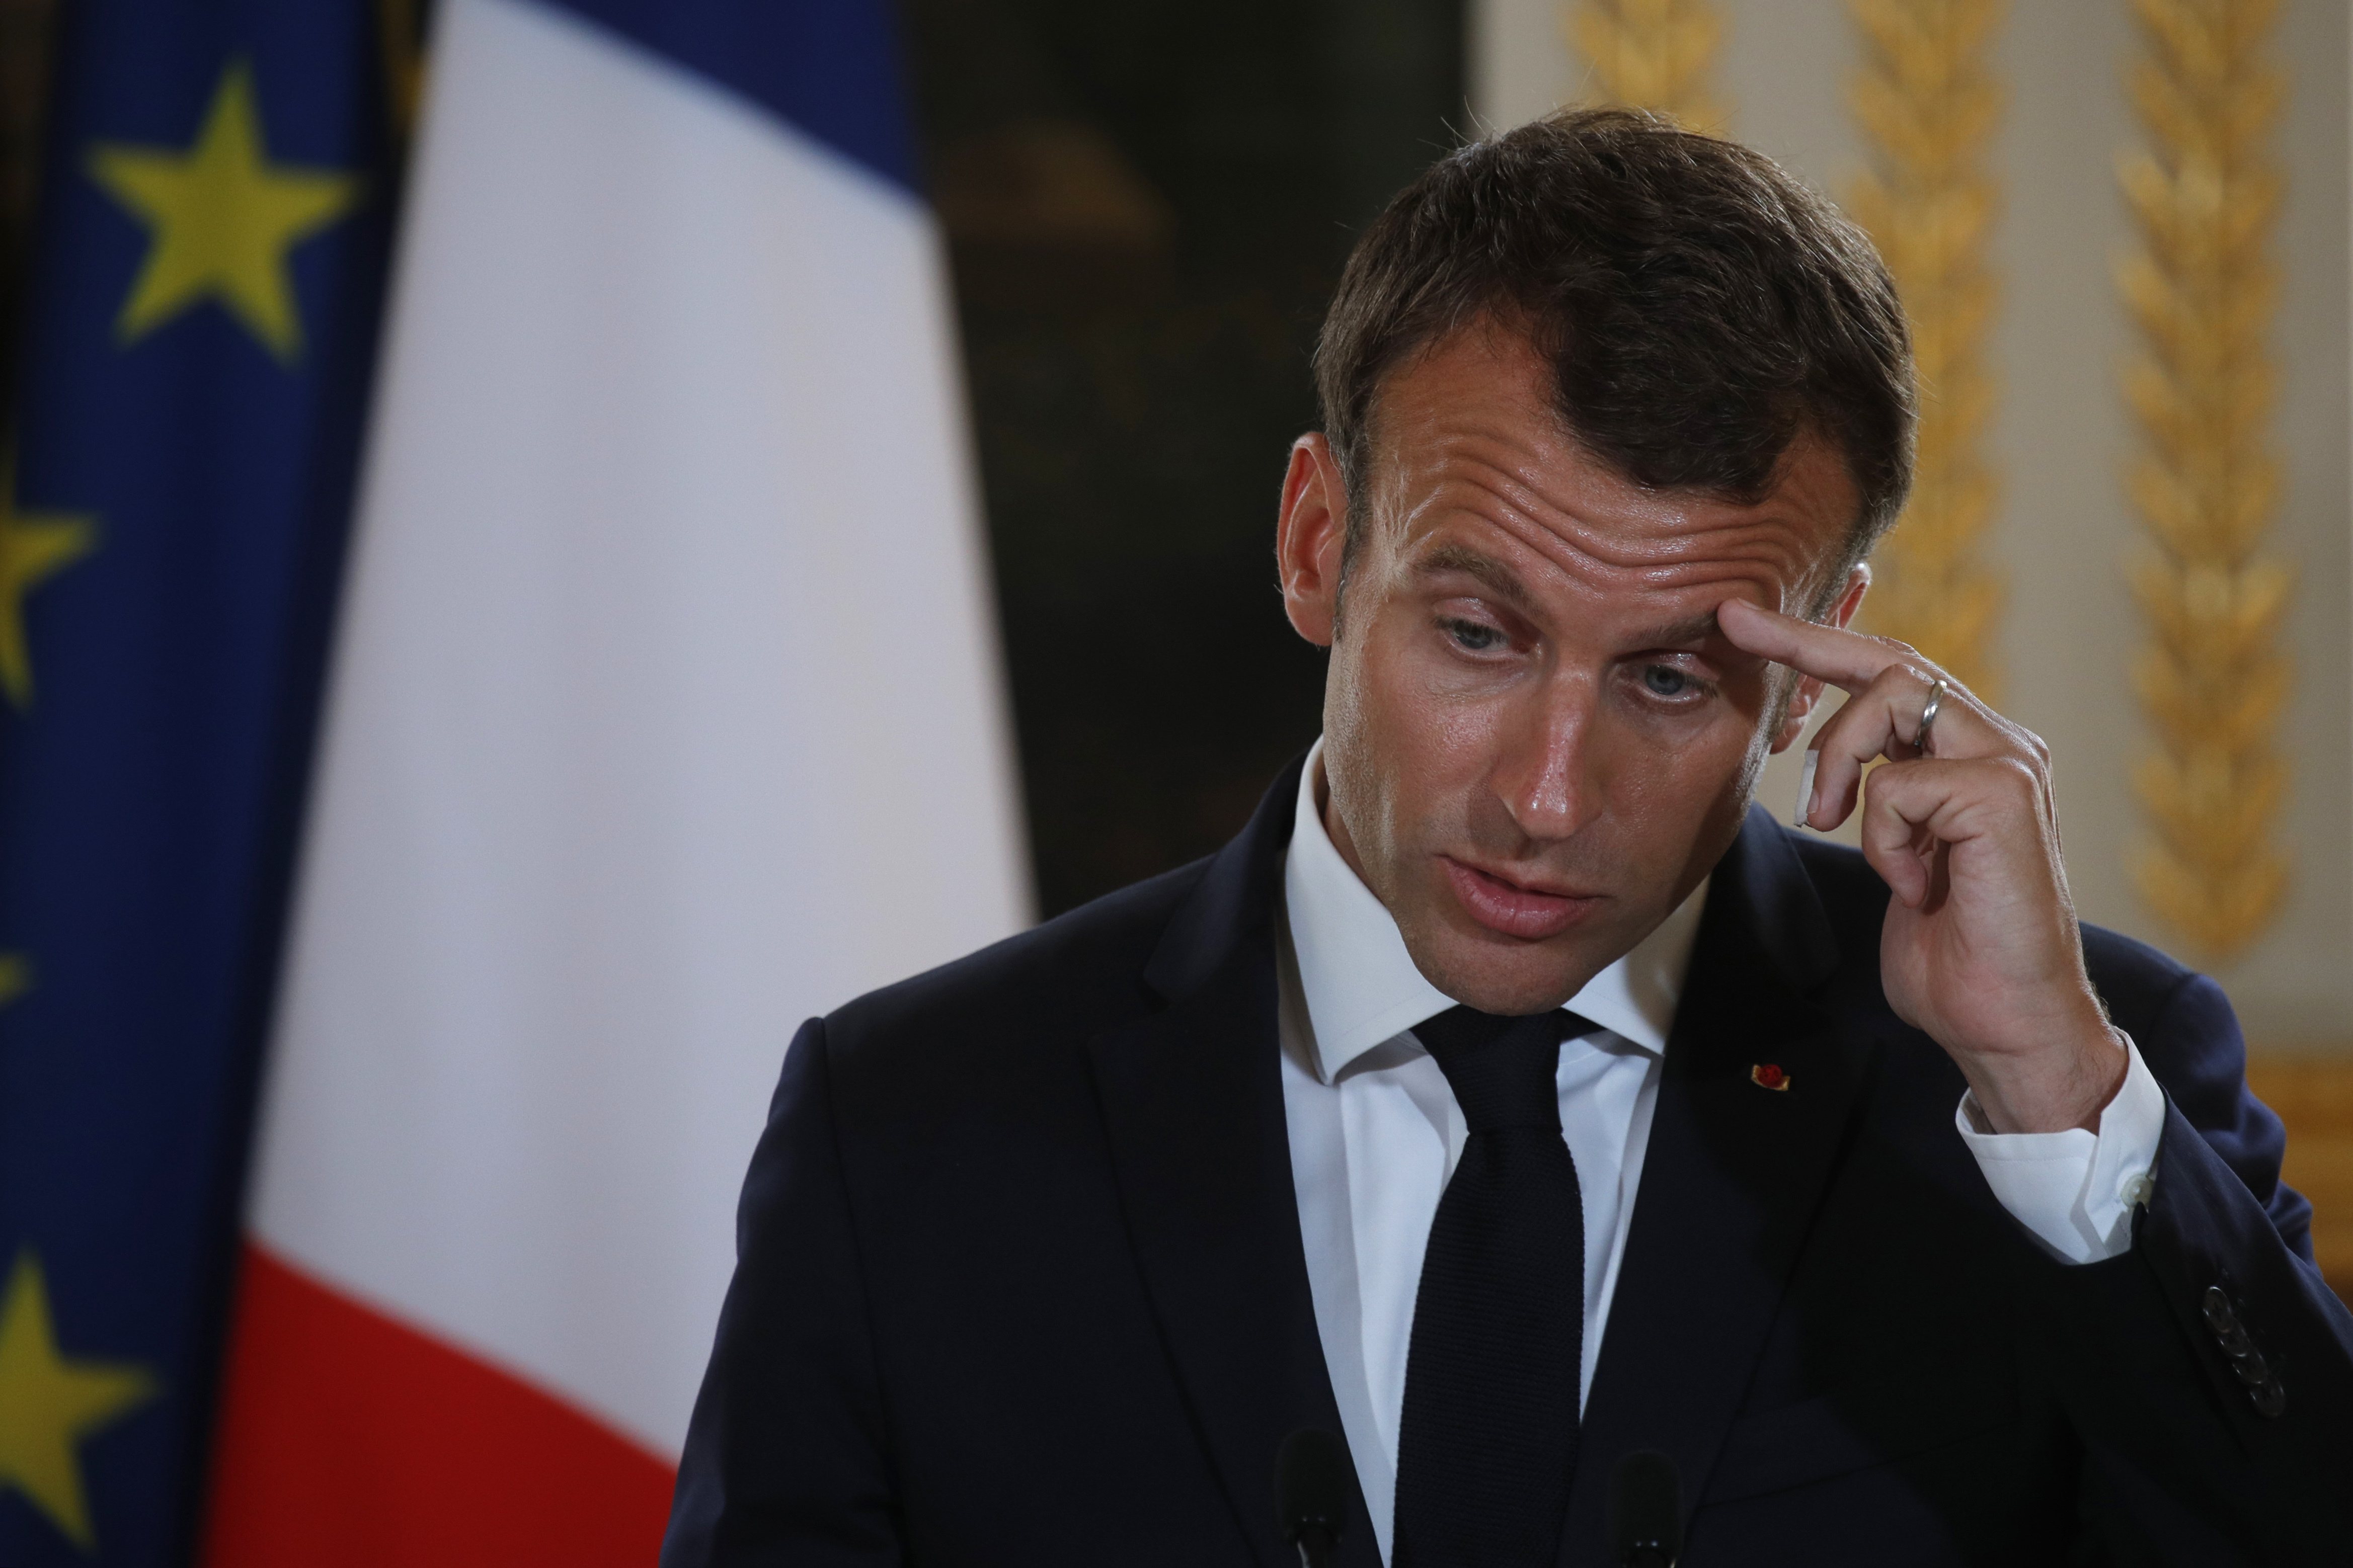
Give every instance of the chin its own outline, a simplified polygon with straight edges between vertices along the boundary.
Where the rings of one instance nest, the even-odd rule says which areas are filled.
[[[1558,1007],[1581,990],[1599,966],[1588,963],[1582,942],[1574,950],[1558,943],[1534,944],[1497,937],[1492,933],[1447,931],[1419,941],[1408,932],[1408,949],[1429,982],[1458,1002],[1490,1014],[1518,1016]]]

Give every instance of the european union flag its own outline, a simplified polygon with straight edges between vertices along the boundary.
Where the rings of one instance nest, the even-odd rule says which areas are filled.
[[[396,70],[380,0],[89,0],[65,11],[13,431],[0,458],[0,1564],[163,1564],[190,1550],[249,1110],[375,343],[393,208]]]

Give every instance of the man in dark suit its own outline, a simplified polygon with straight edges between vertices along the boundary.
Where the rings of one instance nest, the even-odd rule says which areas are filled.
[[[1847,630],[1908,482],[1913,396],[1900,308],[1870,245],[1824,204],[1746,150],[1626,113],[1564,114],[1451,154],[1398,199],[1351,258],[1317,354],[1326,429],[1296,444],[1282,496],[1277,567],[1293,626],[1333,650],[1323,737],[1225,851],[808,1024],[793,1045],[743,1200],[740,1262],[683,1460],[665,1565],[1286,1562],[1272,1484],[1278,1446],[1303,1426],[1343,1436],[1356,1478],[1340,1562],[1514,1565],[1603,1563],[1609,1480],[1625,1454],[1657,1449],[1680,1474],[1689,1564],[2343,1562],[2353,1555],[2353,1322],[2311,1268],[2306,1205],[2277,1183],[2281,1128],[2244,1089],[2240,1034],[2213,984],[2072,914],[2043,747],[1913,650]],[[1781,827],[1747,799],[1765,754],[1793,742],[1825,685],[1851,694],[1817,742],[1804,816],[1818,830],[1863,811],[1861,855]]]

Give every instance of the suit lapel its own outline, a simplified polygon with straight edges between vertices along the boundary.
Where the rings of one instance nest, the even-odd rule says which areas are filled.
[[[1106,1032],[1091,1044],[1095,1075],[1130,1233],[1171,1361],[1240,1524],[1262,1563],[1280,1564],[1288,1553],[1276,1531],[1272,1470],[1281,1439],[1303,1425],[1342,1431],[1315,1324],[1290,1165],[1277,1035],[1274,906],[1298,778],[1296,765],[1276,784],[1242,835],[1218,857],[1171,922],[1145,974],[1166,1010]],[[1342,1563],[1370,1568],[1377,1562],[1361,1501],[1343,1543]]]
[[[1831,1016],[1809,996],[1838,964],[1836,940],[1787,830],[1756,811],[1716,871],[1665,1062],[1635,1207],[1586,1417],[1561,1562],[1600,1562],[1609,1482],[1619,1458],[1634,1449],[1658,1448],[1676,1462],[1687,1523],[1742,1398],[1860,1097],[1865,1050],[1835,1032]],[[1751,1072],[1777,1067],[1787,1088],[1761,1087]]]
[[[1788,832],[1757,811],[1717,868],[1666,1060],[1628,1242],[1585,1423],[1561,1563],[1600,1561],[1609,1477],[1624,1453],[1649,1447],[1674,1458],[1689,1521],[1739,1405],[1860,1098],[1869,1043],[1842,1037],[1810,995],[1839,964],[1837,942]],[[1314,1315],[1289,1163],[1276,1030],[1275,896],[1299,774],[1294,765],[1173,917],[1145,976],[1166,1008],[1096,1037],[1090,1047],[1125,1216],[1171,1362],[1242,1530],[1269,1568],[1289,1560],[1275,1529],[1273,1458],[1282,1437],[1301,1425],[1342,1431]],[[1377,1568],[1373,1538],[1360,1497],[1340,1554],[1345,1568]],[[1752,1082],[1751,1068],[1770,1064],[1788,1077],[1784,1091]]]

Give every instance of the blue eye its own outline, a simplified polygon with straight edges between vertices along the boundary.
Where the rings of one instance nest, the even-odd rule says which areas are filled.
[[[1680,670],[1662,665],[1651,665],[1644,668],[1642,677],[1645,686],[1653,694],[1666,699],[1684,695],[1694,685],[1692,679]]]
[[[1445,623],[1449,635],[1466,650],[1475,652],[1493,651],[1505,642],[1504,635],[1496,627],[1465,620],[1450,620]]]

